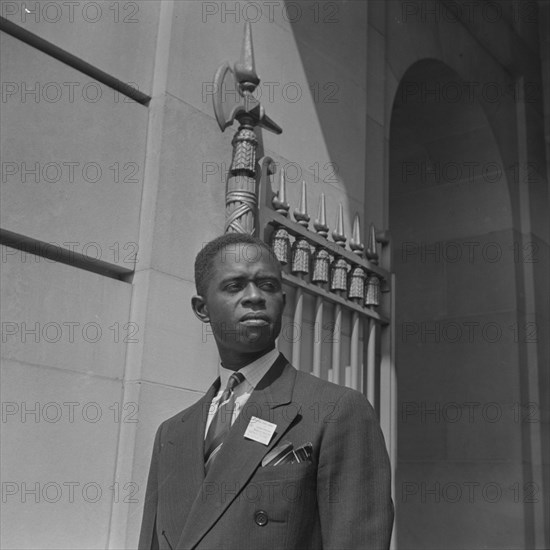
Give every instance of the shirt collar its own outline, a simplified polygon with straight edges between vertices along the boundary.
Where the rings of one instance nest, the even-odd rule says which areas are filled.
[[[242,373],[249,384],[254,389],[273,364],[279,355],[279,351],[275,348],[274,348],[256,360],[241,368],[238,372]],[[234,371],[225,368],[220,364],[219,368],[220,380],[221,378],[220,389],[223,390],[227,385],[229,378]]]

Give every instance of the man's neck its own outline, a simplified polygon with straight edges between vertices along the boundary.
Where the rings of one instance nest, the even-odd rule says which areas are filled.
[[[255,361],[268,353],[274,349],[274,346],[256,353],[244,355],[240,354],[237,357],[233,354],[224,354],[220,353],[221,364],[223,368],[234,371],[237,371]]]

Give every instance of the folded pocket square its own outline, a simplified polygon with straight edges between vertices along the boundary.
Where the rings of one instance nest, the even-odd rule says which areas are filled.
[[[293,450],[293,444],[289,441],[284,440],[281,444],[274,448],[263,458],[262,463],[262,467],[270,465],[274,465],[289,452]]]
[[[297,449],[293,449],[293,444],[288,441],[284,441],[282,444],[276,447],[266,455],[262,461],[262,466],[275,466],[285,464],[299,463],[307,461],[311,461],[312,449],[312,443],[310,442],[306,443]]]

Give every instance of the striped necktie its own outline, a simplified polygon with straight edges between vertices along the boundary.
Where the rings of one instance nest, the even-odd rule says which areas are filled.
[[[231,422],[235,401],[234,388],[244,381],[245,377],[241,372],[235,372],[230,377],[226,387],[218,403],[218,407],[213,417],[204,442],[205,460],[205,470],[207,471],[221,447],[225,438],[231,427]]]

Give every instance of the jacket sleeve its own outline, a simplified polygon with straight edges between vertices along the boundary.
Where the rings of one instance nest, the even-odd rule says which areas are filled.
[[[383,436],[374,410],[365,397],[358,392],[350,390],[343,394],[332,406],[332,413],[319,420],[326,422],[319,456],[318,475],[318,501],[324,550],[350,549],[385,550],[389,548],[394,515],[391,497],[391,468]]]
[[[156,523],[158,500],[158,469],[160,446],[160,442],[162,426],[160,426],[157,431],[154,443],[150,468],[146,490],[142,522],[138,547],[139,550],[158,550],[159,544],[156,528]]]

